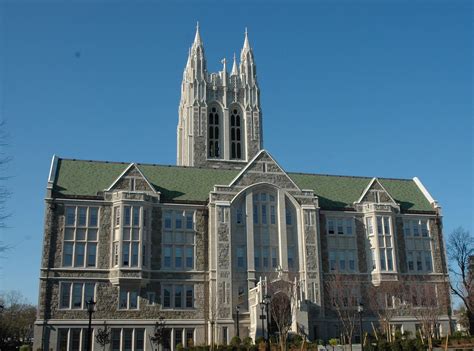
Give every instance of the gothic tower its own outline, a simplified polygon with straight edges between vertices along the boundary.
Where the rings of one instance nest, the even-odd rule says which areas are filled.
[[[262,119],[255,61],[246,30],[244,42],[240,57],[240,65],[237,66],[235,54],[230,75],[227,71],[227,64],[226,59],[222,59],[223,69],[216,73],[208,73],[204,51],[198,24],[194,41],[189,51],[187,62],[183,75],[177,132],[177,164],[184,166],[240,169],[262,149]]]

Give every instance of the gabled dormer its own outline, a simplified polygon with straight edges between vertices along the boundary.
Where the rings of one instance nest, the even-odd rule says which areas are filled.
[[[354,206],[358,212],[372,212],[376,211],[391,212],[400,212],[400,206],[382,184],[378,178],[374,177],[368,184],[367,186],[361,194],[358,200],[354,202]]]

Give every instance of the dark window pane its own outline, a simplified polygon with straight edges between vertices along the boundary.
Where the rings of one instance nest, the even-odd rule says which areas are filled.
[[[144,349],[144,329],[136,329],[135,332],[135,351],[143,351]]]
[[[112,351],[120,351],[120,338],[121,330],[119,329],[112,329],[112,344],[111,342]]]

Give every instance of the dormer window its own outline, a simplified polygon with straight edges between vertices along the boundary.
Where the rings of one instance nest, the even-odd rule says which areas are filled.
[[[209,114],[208,137],[208,154],[209,158],[220,158],[220,136],[219,131],[220,117],[218,111],[216,107],[212,107]]]

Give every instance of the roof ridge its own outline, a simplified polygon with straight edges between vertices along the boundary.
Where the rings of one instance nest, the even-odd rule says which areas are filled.
[[[59,160],[75,161],[84,162],[90,162],[110,164],[119,164],[128,165],[134,163],[138,165],[151,166],[155,166],[175,168],[190,169],[200,169],[216,171],[237,171],[237,170],[203,167],[183,166],[167,164],[148,163],[134,162],[106,161],[100,160],[90,160],[84,159],[68,158],[58,157]],[[288,175],[299,175],[337,177],[344,178],[367,179],[373,179],[373,176],[366,176],[344,175],[317,173],[295,172],[287,172]],[[413,182],[413,179],[405,178],[376,177],[375,178],[383,180],[387,180],[408,181]]]
[[[303,175],[313,175],[322,176],[348,178],[371,179],[370,180],[374,178],[386,180],[396,180],[409,181],[413,181],[413,179],[405,178],[394,178],[371,176],[365,176],[345,175],[330,174],[320,173],[315,173],[295,172],[287,172],[288,174]]]
[[[137,165],[151,166],[170,167],[176,168],[195,169],[199,169],[220,170],[224,170],[228,171],[228,169],[219,169],[204,167],[181,166],[177,165],[165,164],[147,163],[137,162],[112,161],[96,160],[82,159],[70,158],[58,157],[58,160],[74,161],[83,162],[103,163],[108,164],[116,164],[129,165],[133,163]],[[232,171],[234,170],[229,170]]]

